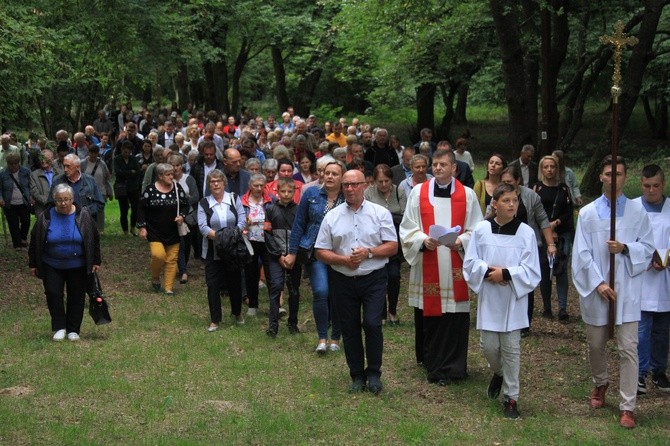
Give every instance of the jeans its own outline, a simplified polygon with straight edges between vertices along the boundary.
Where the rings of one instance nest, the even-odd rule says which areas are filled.
[[[254,253],[251,262],[245,266],[245,275],[244,273],[246,288],[246,296],[248,297],[249,303],[248,304],[249,308],[258,308],[259,304],[258,298],[259,294],[259,289],[260,271],[262,266],[265,266],[267,271],[267,250],[264,242],[251,241]],[[243,295],[245,294],[243,290]]]
[[[331,269],[329,273],[331,287],[337,297],[336,301],[337,313],[340,318],[345,355],[352,379],[367,379],[381,376],[383,345],[382,316],[386,293],[387,273],[385,267],[363,276],[349,277]],[[364,349],[361,328],[365,331],[365,347]],[[367,358],[367,368],[364,366]]]
[[[189,233],[184,236],[180,237],[180,244],[178,257],[177,261],[178,267],[178,275],[180,276],[188,273],[188,263],[190,254],[191,242],[191,234]]]
[[[42,277],[48,307],[51,318],[51,327],[53,332],[63,329],[69,332],[79,333],[83,318],[85,303],[85,297],[90,278],[84,267],[68,269],[56,269],[43,262]],[[67,303],[64,302],[65,288],[67,289]]]
[[[547,258],[546,245],[540,248],[540,258],[541,276],[540,289],[545,311],[551,311],[552,278],[550,274],[550,268]],[[561,274],[555,275],[559,309],[567,309],[568,279],[568,269],[567,264]],[[563,242],[563,252],[565,255],[565,261],[568,262],[571,250],[572,238],[572,233],[564,233],[559,235]]]
[[[649,371],[652,371],[652,376],[665,375],[668,364],[668,356],[670,320],[670,312],[652,312],[642,311],[638,329],[638,334],[639,378],[644,379]]]
[[[333,299],[338,297],[329,295],[328,273],[329,267],[325,263],[315,260],[306,265],[309,270],[310,283],[313,294],[313,312],[319,339],[328,339],[328,327],[330,322],[332,324],[330,340],[339,340],[341,335],[339,319],[336,311],[334,311]]]
[[[292,270],[284,270],[279,263],[278,257],[268,255],[268,260],[266,270],[266,278],[268,283],[270,307],[269,318],[269,327],[275,330],[278,328],[279,308],[279,301],[281,293],[284,289],[285,283],[288,288],[288,303],[289,309],[288,326],[297,326],[300,294],[299,296],[299,289],[302,269],[300,264],[296,263]]]

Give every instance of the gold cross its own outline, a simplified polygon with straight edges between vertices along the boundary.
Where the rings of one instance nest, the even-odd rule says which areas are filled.
[[[600,37],[600,43],[606,45],[610,45],[613,47],[614,61],[614,72],[612,77],[613,85],[611,89],[612,97],[616,100],[621,93],[619,85],[621,81],[621,56],[623,49],[627,46],[635,46],[639,41],[635,36],[628,36],[623,32],[624,28],[624,25],[622,21],[617,21],[614,27],[615,33],[613,36],[609,35],[604,35]]]

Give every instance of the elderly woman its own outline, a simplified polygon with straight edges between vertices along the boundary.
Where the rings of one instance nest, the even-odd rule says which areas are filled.
[[[137,221],[137,210],[139,201],[140,173],[142,169],[137,159],[131,156],[133,148],[132,142],[127,140],[122,143],[121,150],[121,154],[115,157],[113,162],[115,177],[114,193],[119,204],[120,214],[120,222],[123,233],[128,235],[128,212],[130,209],[130,230],[133,236],[136,236],[135,228]]]
[[[244,324],[244,318],[241,313],[242,307],[241,284],[239,271],[232,271],[227,268],[224,260],[219,257],[214,247],[214,241],[217,237],[217,232],[225,228],[235,226],[242,231],[246,225],[246,214],[239,197],[235,197],[234,203],[231,193],[225,192],[227,179],[222,171],[215,169],[207,175],[206,180],[210,191],[210,195],[201,199],[198,206],[198,223],[200,232],[203,236],[202,245],[202,258],[205,262],[205,277],[211,322],[207,330],[212,332],[217,330],[222,319],[221,300],[221,291],[227,287],[230,296],[231,312],[236,319],[238,326]]]
[[[410,167],[412,172],[411,176],[405,179],[399,184],[399,188],[405,191],[405,195],[408,196],[413,187],[426,181],[433,176],[427,173],[429,159],[427,156],[420,154],[412,155],[410,162]]]
[[[265,175],[267,184],[274,181],[277,174],[278,166],[277,159],[270,158],[265,160],[262,165],[262,173]]]
[[[249,158],[245,163],[245,169],[251,174],[257,173],[261,173],[262,165],[261,161],[257,158]]]
[[[33,275],[42,279],[50,315],[54,341],[61,341],[67,336],[70,341],[76,341],[80,339],[79,333],[83,317],[87,289],[92,280],[91,274],[100,270],[101,259],[99,237],[95,222],[86,209],[74,203],[73,198],[74,194],[72,188],[65,184],[59,184],[54,187],[53,194],[54,204],[39,215],[31,234],[29,253],[29,266]],[[67,290],[67,304],[64,303],[65,286]]]
[[[100,150],[97,145],[93,144],[88,147],[88,155],[86,159],[82,160],[80,166],[81,172],[91,175],[94,179],[103,196],[103,199],[109,200],[113,200],[113,192],[111,184],[112,176],[106,164],[99,158]],[[96,218],[99,233],[104,235],[105,221],[105,216],[104,207],[101,207],[98,211]]]
[[[285,258],[283,267],[288,270],[292,269],[299,254],[302,262],[308,270],[313,294],[313,311],[318,335],[317,354],[324,354],[329,350],[338,352],[341,332],[337,314],[331,311],[331,300],[329,295],[328,278],[328,266],[313,256],[313,247],[325,214],[345,201],[341,187],[342,177],[347,168],[343,163],[332,159],[324,168],[324,180],[322,187],[311,187],[301,198],[291,232],[289,244],[289,253]],[[329,321],[332,328],[330,340],[328,340]]]
[[[487,172],[485,178],[477,182],[473,188],[478,198],[481,210],[485,216],[488,212],[493,192],[500,183],[501,179],[502,171],[506,168],[507,164],[503,156],[497,153],[493,153],[490,157],[487,164]]]
[[[366,189],[364,193],[365,199],[382,206],[389,210],[392,215],[395,228],[397,232],[405,210],[407,198],[404,190],[393,184],[393,173],[388,165],[384,164],[378,164],[373,171],[374,184]],[[399,320],[397,314],[397,307],[400,288],[400,274],[401,256],[399,253],[389,258],[386,268],[388,275],[387,290],[388,308],[386,302],[384,304],[383,320],[388,321],[389,325],[399,325]]]
[[[177,226],[183,222],[189,207],[188,200],[183,188],[179,184],[174,182],[174,169],[172,165],[162,162],[155,167],[156,179],[155,183],[149,185],[143,192],[139,202],[137,226],[140,230],[140,237],[149,241],[151,256],[151,266],[152,286],[155,291],[161,290],[160,273],[164,268],[164,275],[163,288],[166,295],[174,295],[173,287],[177,270],[177,259],[179,250],[180,238]]]
[[[180,154],[174,153],[168,157],[167,162],[174,167],[174,179],[183,189],[188,199],[189,207],[186,215],[196,212],[196,208],[200,198],[199,192],[194,178],[184,172],[183,166],[184,166],[183,158]],[[188,263],[190,255],[191,245],[193,238],[193,234],[189,233],[184,236],[180,237],[180,246],[178,258],[178,274],[180,278],[180,284],[186,284],[188,280]],[[193,227],[192,232],[197,228]]]
[[[266,180],[264,174],[256,173],[251,176],[249,183],[249,191],[241,197],[241,201],[246,213],[246,229],[247,237],[253,248],[254,253],[252,257],[252,261],[245,267],[245,281],[249,308],[247,314],[255,317],[258,307],[259,283],[260,276],[261,262],[266,271],[270,268],[267,265],[267,255],[264,235],[265,215],[266,206],[277,200],[265,190]]]
[[[20,166],[20,157],[18,153],[9,153],[6,157],[7,168],[0,172],[0,205],[7,220],[12,240],[13,247],[18,250],[27,245],[27,239],[30,227],[30,206],[33,201],[30,195],[30,170],[26,167]]]

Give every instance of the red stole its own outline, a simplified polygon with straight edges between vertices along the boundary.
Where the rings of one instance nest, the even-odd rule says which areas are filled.
[[[442,316],[440,289],[438,256],[436,251],[424,250],[423,255],[423,316]],[[455,189],[451,195],[451,227],[461,225],[461,234],[464,230],[466,211],[466,196],[464,186],[454,178]],[[450,250],[451,256],[454,298],[456,302],[468,301],[468,289],[467,284],[463,278],[462,269],[463,263],[458,251]],[[420,208],[421,220],[424,233],[428,234],[430,226],[435,224],[434,208],[430,201],[429,192],[430,180],[422,183],[420,194]]]

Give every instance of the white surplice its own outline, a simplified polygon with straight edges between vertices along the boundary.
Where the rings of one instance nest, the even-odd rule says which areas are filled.
[[[597,292],[597,287],[602,283],[609,284],[609,252],[607,242],[610,231],[610,218],[599,218],[595,200],[580,210],[572,253],[572,271],[573,283],[580,297],[581,316],[585,323],[596,326],[608,325],[608,304]],[[647,213],[640,203],[626,199],[623,217],[616,217],[616,240],[627,245],[629,254],[615,254],[615,273],[614,288],[617,293],[615,322],[618,326],[623,323],[639,321],[641,315],[640,298],[643,288],[643,273],[649,265],[654,247],[652,229]]]
[[[666,268],[659,272],[652,268],[648,268],[643,275],[644,287],[644,292],[641,299],[641,307],[642,311],[658,312],[670,312],[670,268]],[[650,220],[654,237],[654,249],[670,249],[670,198],[666,198],[662,208],[660,212],[648,212],[647,214]],[[641,202],[641,197],[631,200]]]
[[[407,206],[399,229],[399,233],[404,256],[411,268],[410,272],[408,289],[409,305],[416,308],[423,309],[423,254],[421,250],[424,240],[429,236],[425,233],[421,219],[420,200],[421,184],[412,189],[407,200]],[[454,301],[451,250],[444,246],[438,246],[437,251],[439,267],[439,278],[442,313],[458,313],[469,312],[470,305],[468,301],[458,302]],[[463,232],[459,237],[465,249],[476,224],[483,220],[477,197],[473,190],[464,186],[466,197],[466,214]],[[434,197],[435,178],[429,180],[429,199],[434,208],[434,223],[451,228],[451,198]]]
[[[493,234],[490,221],[483,221],[476,226],[471,237],[465,256],[463,268],[464,277],[471,289],[478,294],[477,319],[477,329],[498,332],[509,332],[528,327],[529,323],[527,312],[528,302],[528,293],[535,289],[541,280],[539,258],[536,239],[533,228],[522,222],[514,235]],[[484,278],[488,268],[492,266],[506,268],[510,273],[511,281],[504,285],[489,282]]]

